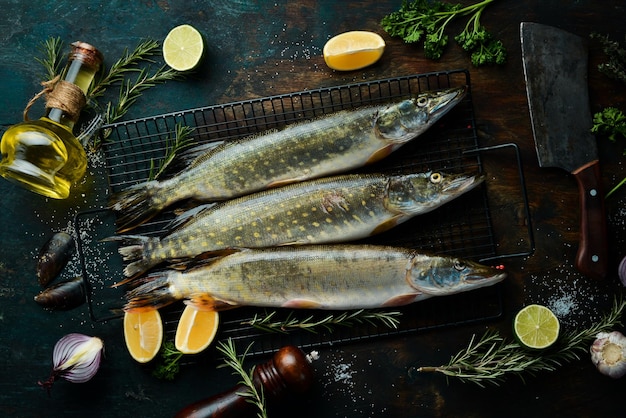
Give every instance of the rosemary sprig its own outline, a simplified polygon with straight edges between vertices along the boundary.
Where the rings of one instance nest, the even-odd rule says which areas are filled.
[[[141,70],[137,67],[144,62],[152,62],[151,57],[158,54],[159,50],[159,43],[154,40],[143,40],[131,51],[125,47],[122,57],[110,66],[109,70],[106,74],[102,73],[99,79],[92,84],[88,93],[88,97],[94,99],[103,95],[107,88],[124,81],[125,77],[128,73],[137,72]]]
[[[152,40],[143,40],[130,52],[126,47],[121,58],[111,65],[108,72],[101,72],[99,77],[92,84],[87,94],[88,106],[98,110],[103,109],[105,124],[113,123],[125,115],[145,90],[167,81],[181,78],[183,74],[164,65],[153,71],[150,66],[153,62],[152,57],[160,53],[159,42]],[[59,38],[50,38],[42,44],[43,58],[35,58],[46,70],[48,79],[52,79],[59,73],[61,64],[61,52],[63,45]],[[118,84],[120,85],[118,97],[115,102],[109,101],[103,106],[98,105],[98,100],[104,96],[107,89]],[[101,139],[106,139],[111,132],[104,132],[102,136],[95,137],[93,147],[97,148]],[[132,73],[137,75],[132,80],[128,78]]]
[[[39,48],[43,56],[42,58],[35,58],[36,61],[43,66],[45,72],[44,76],[45,80],[52,80],[60,72],[61,68],[62,60],[61,61],[62,54],[61,52],[64,46],[60,37],[50,37],[41,43]]]
[[[323,318],[317,319],[312,315],[303,319],[295,318],[291,311],[284,320],[273,320],[277,313],[273,311],[268,314],[262,315],[255,314],[253,318],[248,321],[241,322],[244,325],[249,325],[263,331],[286,333],[295,329],[301,329],[315,333],[320,326],[328,331],[332,332],[335,325],[350,326],[357,324],[368,323],[376,326],[379,322],[390,328],[398,329],[397,328],[400,321],[396,318],[402,314],[399,312],[376,312],[362,309],[355,311],[342,313],[338,315],[330,314]]]
[[[139,70],[137,77],[134,81],[130,80],[126,80],[120,87],[119,96],[116,104],[109,102],[106,107],[105,114],[105,120],[107,124],[114,122],[124,116],[144,91],[154,86],[179,77],[180,73],[166,66],[162,66],[153,73],[149,73],[148,69],[144,68]]]
[[[150,169],[149,180],[157,179],[167,168],[181,149],[188,145],[191,140],[190,136],[194,130],[194,128],[182,125],[180,122],[175,125],[175,133],[174,138],[170,138],[166,139],[166,145],[165,156],[159,166],[158,170],[155,171],[154,160],[151,160],[151,165]]]
[[[237,394],[246,398],[247,402],[251,403],[257,406],[258,409],[257,418],[267,418],[267,413],[265,403],[265,399],[262,388],[257,388],[254,384],[253,378],[254,366],[250,371],[246,371],[243,364],[246,356],[251,348],[252,344],[248,346],[244,353],[240,356],[238,355],[232,339],[228,338],[225,342],[221,340],[217,348],[225,357],[225,364],[220,367],[225,367],[230,366],[233,370],[233,374],[237,374],[241,376],[241,383],[246,386],[247,390]]]
[[[561,337],[557,346],[545,352],[536,353],[526,350],[516,342],[507,341],[495,331],[487,331],[480,339],[476,340],[476,335],[473,335],[467,348],[451,358],[448,364],[436,367],[424,366],[414,369],[420,372],[436,372],[444,374],[448,378],[454,377],[466,382],[472,382],[482,387],[489,383],[497,386],[504,382],[509,375],[516,375],[524,381],[524,374],[534,375],[541,371],[552,371],[566,363],[581,359],[588,351],[590,344],[599,332],[607,331],[621,324],[621,317],[626,307],[626,301],[616,299],[610,313],[605,316],[597,323],[583,330],[570,332]]]
[[[120,84],[119,96],[116,104],[109,102],[106,107],[105,116],[105,123],[111,123],[121,118],[137,100],[145,90],[158,84],[182,77],[181,73],[164,65],[151,73],[150,66],[141,68],[142,64],[154,62],[150,59],[159,53],[159,42],[152,40],[144,40],[137,45],[134,50],[130,51],[126,48],[121,58],[111,65],[108,72],[95,82],[90,88],[87,96],[92,100],[104,95],[106,89],[116,84]],[[136,72],[137,76],[133,82],[127,78],[132,73]]]

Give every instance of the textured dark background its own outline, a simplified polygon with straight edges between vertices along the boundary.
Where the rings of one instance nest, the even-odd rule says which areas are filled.
[[[136,118],[209,105],[342,84],[456,68],[471,68],[474,106],[481,139],[487,145],[514,142],[520,146],[526,174],[537,250],[533,256],[507,262],[510,278],[503,286],[505,312],[501,319],[478,325],[455,327],[380,341],[340,346],[324,351],[317,365],[318,381],[309,397],[291,403],[283,416],[321,417],[520,416],[592,416],[620,414],[624,381],[612,381],[597,373],[586,357],[555,372],[527,378],[525,385],[514,377],[503,387],[482,389],[470,384],[447,383],[442,376],[409,376],[411,366],[442,364],[468,343],[473,333],[482,334],[487,326],[510,336],[511,317],[524,303],[544,303],[557,311],[566,327],[584,326],[604,313],[617,288],[616,266],[624,251],[624,191],[607,202],[611,248],[611,272],[605,283],[590,282],[572,268],[578,237],[577,189],[572,178],[561,170],[538,169],[527,108],[519,45],[519,22],[525,20],[555,25],[586,38],[592,32],[606,33],[623,41],[625,8],[622,1],[497,1],[485,10],[483,22],[509,49],[509,62],[503,67],[472,68],[467,56],[452,42],[440,62],[424,60],[421,49],[388,37],[378,24],[383,16],[399,8],[401,1],[106,1],[50,1],[30,2],[2,0],[0,28],[0,123],[5,126],[19,121],[25,104],[40,88],[43,70],[35,61],[41,41],[58,36],[67,44],[76,40],[91,42],[104,53],[106,66],[145,37],[161,41],[173,26],[190,23],[205,35],[207,52],[203,65],[187,79],[158,86],[141,97],[127,118]],[[171,416],[184,405],[237,383],[237,378],[209,361],[185,368],[174,382],[158,381],[126,354],[120,322],[92,323],[84,306],[68,312],[45,312],[31,300],[40,289],[34,274],[37,251],[55,230],[68,228],[76,211],[99,207],[106,201],[107,189],[102,167],[95,165],[70,199],[56,202],[23,190],[0,179],[0,405],[3,415],[21,417],[66,416],[84,417]],[[59,380],[49,397],[35,382],[48,376],[54,343],[69,331],[97,335],[106,341],[106,359],[94,380],[80,386]],[[335,34],[357,28],[381,33],[389,44],[381,61],[370,68],[350,73],[335,73],[326,67],[320,54],[325,41]],[[527,243],[507,240],[525,227],[520,205],[508,201],[517,172],[508,157],[488,163],[497,215],[494,220],[502,245],[526,247]],[[593,112],[610,105],[624,108],[625,88],[599,74],[594,66],[604,59],[596,44],[590,43],[590,100]],[[624,177],[622,145],[600,142],[604,186],[609,187]],[[63,276],[78,274],[78,264],[73,258]],[[461,30],[462,23],[455,23],[450,29]],[[30,117],[43,111],[36,105]]]

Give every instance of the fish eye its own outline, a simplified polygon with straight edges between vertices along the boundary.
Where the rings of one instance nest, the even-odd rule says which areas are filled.
[[[424,96],[419,96],[416,101],[416,105],[419,107],[425,107],[428,103],[428,98]]]
[[[454,264],[454,268],[458,271],[461,271],[465,269],[466,268],[466,264],[462,261],[460,260],[456,260]]]
[[[439,173],[435,172],[430,175],[430,182],[434,184],[436,184],[440,183],[443,179],[442,175]]]

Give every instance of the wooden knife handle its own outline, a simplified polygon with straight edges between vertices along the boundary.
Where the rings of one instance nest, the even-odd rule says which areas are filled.
[[[596,279],[602,279],[607,275],[608,253],[606,215],[603,194],[600,185],[600,172],[599,161],[595,160],[581,167],[573,172],[578,184],[581,208],[581,236],[576,261],[576,268],[586,276]]]

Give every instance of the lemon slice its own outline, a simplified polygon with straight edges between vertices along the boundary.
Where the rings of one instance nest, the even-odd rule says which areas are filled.
[[[522,345],[528,348],[537,349],[543,349],[549,347],[557,341],[559,334],[560,326],[558,318],[551,310],[544,306],[533,304],[525,307],[517,313],[514,319],[514,328],[515,336]]]
[[[219,316],[218,312],[214,311],[199,310],[188,304],[183,311],[176,330],[175,339],[175,345],[177,349],[184,354],[195,354],[200,352],[207,348],[213,340],[217,332],[219,321]]]
[[[171,30],[166,37],[163,43],[163,56],[166,64],[176,71],[186,71],[194,69],[199,63],[203,55],[204,49],[204,45],[203,38],[199,31],[189,25],[185,24],[176,27]]]
[[[124,317],[124,335],[127,348],[132,358],[140,363],[144,363],[148,362],[154,358],[160,349],[163,337],[163,327],[161,318],[157,309],[134,312],[125,312]]]
[[[374,32],[362,31],[351,31],[339,34],[327,41],[323,49],[323,54],[325,62],[330,68],[341,71],[348,71],[360,69],[368,66],[378,61],[384,52],[385,47],[385,43],[382,37]]]

